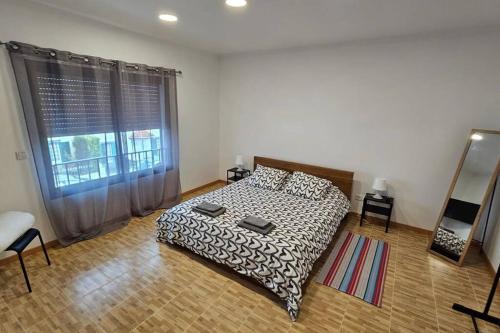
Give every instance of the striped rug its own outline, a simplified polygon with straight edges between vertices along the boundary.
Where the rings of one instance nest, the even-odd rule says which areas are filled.
[[[390,249],[389,245],[385,242],[373,239],[346,231],[344,230],[318,276],[315,281],[334,288],[340,291],[360,298],[367,302],[380,307],[382,302],[382,296]]]

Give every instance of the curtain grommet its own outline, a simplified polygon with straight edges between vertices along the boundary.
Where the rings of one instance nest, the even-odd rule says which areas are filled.
[[[24,121],[30,138],[29,142],[37,170],[34,174],[41,186],[41,193],[49,215],[54,216],[52,226],[61,241],[68,245],[89,235],[96,236],[104,229],[117,227],[123,223],[107,217],[109,212],[115,213],[114,209],[120,205],[116,213],[122,216],[131,216],[130,205],[121,205],[124,198],[130,203],[137,194],[128,190],[129,184],[140,181],[141,190],[161,193],[161,202],[176,204],[180,192],[178,165],[179,160],[177,93],[174,83],[166,82],[166,68],[137,63],[129,64],[123,61],[88,56],[68,51],[35,46],[19,42],[10,42],[7,46],[13,59],[12,64],[21,104],[33,106],[24,109]],[[155,197],[136,206],[139,214],[156,204]],[[137,144],[142,144],[141,152],[129,148]],[[161,177],[161,181],[150,182],[151,175]],[[78,215],[83,210],[97,213],[83,216]],[[169,190],[176,193],[173,199],[168,194]],[[75,204],[60,206],[61,202],[70,202]],[[104,190],[108,193],[104,198],[100,195]]]

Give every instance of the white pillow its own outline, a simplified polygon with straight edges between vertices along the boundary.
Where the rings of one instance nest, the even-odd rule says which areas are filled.
[[[275,191],[279,190],[283,185],[285,179],[289,173],[286,171],[278,169],[267,167],[261,165],[257,165],[257,168],[249,179],[248,184],[252,186]]]
[[[284,189],[285,193],[300,197],[317,201],[324,199],[325,196],[328,190],[332,185],[331,181],[311,175],[302,172],[294,171],[290,179],[286,184]]]

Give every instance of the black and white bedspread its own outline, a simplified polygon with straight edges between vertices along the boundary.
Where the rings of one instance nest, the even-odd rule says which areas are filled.
[[[461,238],[457,235],[439,226],[435,237],[434,242],[435,243],[453,253],[460,256],[465,246],[466,240]]]
[[[182,203],[164,212],[157,220],[157,241],[181,245],[200,255],[227,266],[238,272],[256,280],[284,300],[292,320],[296,320],[302,298],[302,286],[316,261],[329,244],[339,224],[350,208],[350,203],[346,196],[336,187],[332,187],[324,200],[314,201],[290,195],[280,191],[265,190],[247,185],[248,178],[225,187]],[[275,224],[276,228],[266,236],[237,226],[237,222],[249,215],[259,216]],[[194,212],[190,209],[203,201],[207,201],[223,206],[228,210],[223,215],[213,218]]]

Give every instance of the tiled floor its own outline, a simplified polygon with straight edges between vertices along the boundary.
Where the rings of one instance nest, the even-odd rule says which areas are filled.
[[[27,294],[17,261],[0,268],[0,332],[262,332],[474,332],[470,318],[450,310],[455,301],[481,310],[493,279],[484,260],[473,253],[464,268],[459,268],[426,253],[427,236],[407,229],[392,228],[387,235],[380,226],[369,224],[359,227],[356,218],[349,218],[344,228],[372,237],[388,241],[392,246],[384,292],[382,309],[312,281],[308,285],[298,322],[291,322],[284,308],[268,293],[251,283],[181,249],[155,242],[154,233],[157,213],[152,216],[133,220],[128,227],[90,241],[82,242],[67,248],[53,248],[48,251],[54,264],[48,268],[41,253],[26,258],[34,292]],[[480,323],[482,332],[499,332],[498,328]],[[491,310],[493,314],[500,315],[500,301],[498,296]]]

